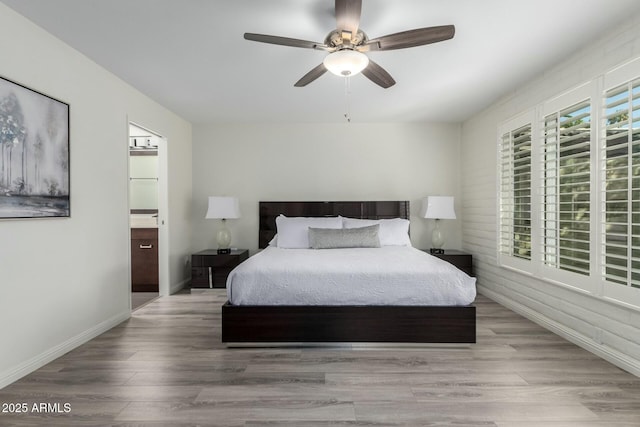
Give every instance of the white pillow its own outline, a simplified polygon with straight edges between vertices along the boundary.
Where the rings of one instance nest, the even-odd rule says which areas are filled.
[[[342,217],[344,228],[358,228],[378,224],[380,225],[379,232],[380,246],[412,246],[408,232],[409,232],[409,220],[401,218],[385,219],[376,220],[358,219]]]
[[[310,248],[308,227],[338,229],[342,228],[342,219],[339,217],[287,217],[283,215],[279,215],[276,219],[277,233],[277,248],[306,249]]]

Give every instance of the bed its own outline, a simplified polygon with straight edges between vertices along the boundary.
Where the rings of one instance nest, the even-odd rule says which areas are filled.
[[[228,287],[229,299],[222,307],[222,341],[229,346],[343,343],[476,343],[476,325],[475,306],[469,302],[469,293],[462,299],[449,299],[445,293],[436,304],[423,305],[419,300],[407,299],[401,288],[395,285],[391,303],[355,298],[351,300],[340,294],[343,285],[336,286],[332,279],[326,281],[325,286],[330,292],[313,294],[312,303],[284,295],[279,295],[273,290],[261,289],[260,284],[269,282],[267,276],[260,276],[262,269],[250,276],[249,265],[241,265],[229,275]],[[409,201],[393,201],[367,202],[259,202],[259,247],[265,250],[248,260],[262,268],[259,264],[267,265],[270,259],[284,261],[307,257],[312,250],[292,250],[283,258],[286,249],[274,250],[268,246],[276,234],[276,219],[280,214],[290,217],[316,217],[320,218],[340,216],[352,218],[374,220],[409,217]],[[410,264],[405,268],[399,264],[403,259],[428,255],[411,248],[392,250],[385,254],[385,248],[372,249],[316,250],[324,257],[340,257],[327,260],[334,266],[349,266],[349,257],[358,258],[369,251],[377,256],[396,256],[393,266],[398,264],[398,274],[411,269]],[[253,278],[253,284],[247,287],[264,293],[244,292],[234,277],[243,275]],[[372,275],[372,289],[381,289],[380,293],[386,292],[381,282]],[[367,283],[348,282],[354,288],[361,287],[365,290]],[[443,289],[457,285],[445,282],[438,285]],[[307,272],[297,277],[300,282],[313,281],[301,279]],[[435,260],[436,265],[442,267],[442,260]],[[296,281],[296,275],[288,277],[290,281]]]

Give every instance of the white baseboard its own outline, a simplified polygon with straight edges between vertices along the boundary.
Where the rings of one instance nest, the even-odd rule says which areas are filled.
[[[1,389],[40,368],[50,362],[62,356],[72,350],[116,326],[130,317],[130,312],[125,312],[111,318],[85,331],[50,349],[41,354],[30,359],[7,371],[0,373],[0,389]]]
[[[176,284],[170,286],[170,295],[174,294],[181,290],[189,284],[190,281],[191,280],[187,278]]]
[[[624,370],[631,373],[636,376],[640,377],[640,361],[601,344],[566,326],[553,320],[506,296],[495,292],[479,284],[478,289],[479,293],[484,295],[528,319],[592,353],[602,358]]]

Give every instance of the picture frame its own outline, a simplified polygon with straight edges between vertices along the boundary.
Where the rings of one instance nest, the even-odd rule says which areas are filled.
[[[64,102],[0,76],[0,219],[25,218],[70,217],[70,105]]]

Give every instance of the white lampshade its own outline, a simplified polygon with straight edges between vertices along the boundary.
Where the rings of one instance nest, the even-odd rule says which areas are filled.
[[[208,209],[205,218],[210,219],[231,219],[240,218],[239,202],[236,197],[228,197],[210,196],[208,200]]]
[[[368,66],[369,62],[369,58],[364,54],[355,50],[345,49],[331,53],[324,58],[323,63],[327,70],[336,75],[344,77],[358,74]]]
[[[424,218],[437,219],[456,219],[456,215],[454,209],[454,196],[427,196],[423,201],[420,216]]]

